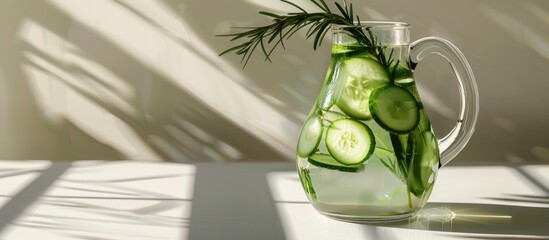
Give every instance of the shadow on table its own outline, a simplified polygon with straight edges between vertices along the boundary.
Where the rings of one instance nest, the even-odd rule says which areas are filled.
[[[428,203],[423,210],[420,211],[417,216],[411,219],[396,222],[372,224],[373,226],[436,231],[447,232],[440,234],[459,237],[466,237],[478,239],[549,239],[549,229],[547,223],[547,216],[549,216],[549,208],[543,207],[530,207],[487,204],[453,203]],[[541,201],[549,200],[549,197],[536,197]]]
[[[53,162],[43,161],[20,163],[16,161],[1,161],[0,165],[4,168],[0,173],[0,182],[3,187],[0,196],[0,239],[97,239],[181,239],[185,239],[190,220],[190,209],[192,198],[188,191],[192,190],[193,186],[195,167],[191,165],[130,161],[111,162],[105,161]],[[38,175],[34,180],[32,175]],[[20,181],[26,178],[30,181]]]

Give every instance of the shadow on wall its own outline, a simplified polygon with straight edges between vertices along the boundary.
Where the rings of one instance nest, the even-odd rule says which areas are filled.
[[[213,36],[227,32],[231,26],[264,23],[266,19],[257,19],[258,8],[276,11],[288,11],[288,6],[276,0],[213,1],[210,5],[198,0],[170,0],[148,1],[116,0],[86,1],[57,0],[37,1],[26,0],[0,2],[0,13],[3,19],[0,23],[0,138],[0,159],[127,159],[189,161],[288,160],[294,159],[294,148],[300,126],[319,92],[329,59],[329,43],[325,42],[317,52],[313,52],[310,42],[301,34],[288,41],[286,51],[277,51],[274,64],[264,63],[258,54],[254,57],[243,72],[237,55],[218,57],[217,53],[232,45],[226,39]],[[469,164],[479,159],[518,162],[534,159],[549,160],[549,147],[546,142],[547,129],[543,128],[549,113],[543,103],[547,101],[547,72],[543,70],[547,63],[547,37],[543,31],[549,23],[548,7],[534,1],[495,3],[489,0],[474,3],[448,1],[420,4],[403,1],[388,4],[383,1],[355,2],[356,12],[370,19],[407,21],[413,25],[412,39],[432,35],[447,38],[463,50],[471,63],[477,77],[481,100],[481,112],[476,132],[469,145],[459,156]],[[419,67],[416,75],[422,96],[438,134],[442,136],[453,124],[459,103],[457,91],[448,66],[435,57]],[[436,10],[425,14],[425,4]],[[295,0],[302,5],[308,0]]]
[[[4,42],[12,45],[0,56],[4,94],[2,137],[0,157],[10,159],[158,159],[183,162],[192,161],[282,160],[293,157],[293,145],[283,142],[297,128],[287,115],[258,99],[259,94],[238,85],[224,83],[230,80],[220,68],[222,63],[213,61],[191,41],[198,41],[181,28],[181,19],[166,12],[167,4],[152,3],[139,5],[130,1],[115,0],[92,4],[61,1],[43,1],[30,3],[24,2],[11,3],[12,17],[2,25]],[[273,119],[282,125],[271,128],[278,128],[288,125],[289,130],[278,134],[266,127]],[[144,10],[156,15],[158,19],[146,15]],[[120,18],[121,23],[111,22]],[[97,19],[102,14],[104,21]]]

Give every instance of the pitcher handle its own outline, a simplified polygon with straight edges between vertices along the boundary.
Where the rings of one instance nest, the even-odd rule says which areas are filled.
[[[466,59],[460,50],[455,45],[444,39],[436,37],[428,37],[417,40],[411,44],[410,55],[413,67],[427,55],[435,53],[445,58],[450,64],[458,80],[460,96],[460,111],[457,123],[450,133],[438,141],[440,152],[440,166],[444,166],[452,160],[465,146],[470,139],[474,131],[478,115],[479,107],[478,90],[472,70]]]

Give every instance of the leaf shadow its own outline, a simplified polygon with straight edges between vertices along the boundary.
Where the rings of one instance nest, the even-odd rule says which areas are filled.
[[[243,129],[225,116],[197,98],[187,89],[173,83],[173,80],[144,64],[133,56],[127,53],[111,40],[97,32],[77,19],[73,19],[56,7],[46,2],[40,2],[36,7],[42,10],[38,12],[29,12],[29,18],[39,23],[60,38],[75,45],[78,49],[71,54],[103,66],[137,92],[137,98],[123,100],[137,111],[137,115],[130,115],[112,103],[100,92],[85,91],[52,71],[46,67],[31,61],[23,54],[19,65],[26,64],[57,79],[85,99],[110,113],[130,126],[140,139],[166,160],[186,162],[191,161],[263,160],[287,159],[264,141],[258,141],[258,137]],[[22,41],[19,51],[37,56],[51,65],[72,75],[88,76],[79,80],[79,84],[92,85],[91,81],[101,85],[119,95],[109,84],[109,80],[105,79],[76,65],[69,65]],[[238,153],[237,159],[225,151],[226,145]],[[57,24],[60,20],[71,23],[69,28]],[[73,128],[78,128],[78,122],[65,121]],[[181,121],[192,124],[193,129],[188,129]],[[65,157],[75,159],[78,151]],[[83,137],[71,136],[72,142]],[[144,96],[148,96],[149,102],[143,102]],[[86,135],[86,131],[79,131],[79,135]],[[197,135],[197,128],[203,135]],[[191,46],[183,46],[191,50]],[[132,69],[138,69],[137,73]]]

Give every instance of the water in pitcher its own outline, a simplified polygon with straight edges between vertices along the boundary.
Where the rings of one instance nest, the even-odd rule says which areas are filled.
[[[321,94],[303,126],[297,146],[298,170],[302,184],[311,202],[317,210],[326,215],[350,221],[391,219],[408,217],[424,205],[431,191],[439,164],[439,154],[437,141],[418,94],[410,67],[407,45],[397,46],[367,47],[357,42],[333,43],[331,62]]]

